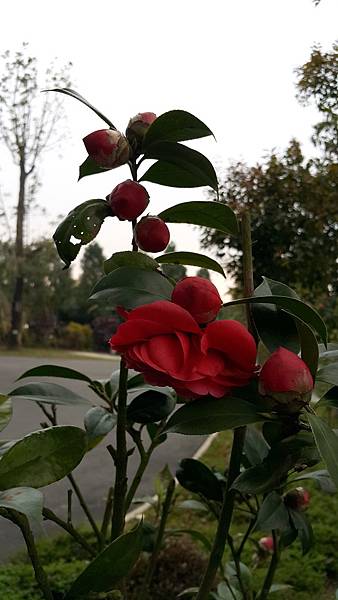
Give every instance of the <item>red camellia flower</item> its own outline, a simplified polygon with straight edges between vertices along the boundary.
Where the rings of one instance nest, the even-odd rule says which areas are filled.
[[[270,397],[280,406],[284,405],[288,412],[297,412],[305,404],[309,402],[314,383],[309,369],[303,360],[294,353],[282,347],[272,353],[264,364],[259,377],[259,391],[261,395]]]
[[[165,222],[157,216],[148,216],[142,218],[137,224],[134,230],[134,237],[137,244],[140,249],[147,252],[162,252],[167,246],[170,239],[170,232]]]
[[[89,155],[100,167],[107,169],[111,169],[125,164],[130,159],[130,149],[129,142],[123,134],[115,130],[107,129],[95,131],[86,136],[83,140],[84,144]]]
[[[274,549],[274,541],[272,537],[273,536],[265,536],[267,537],[262,537],[258,542],[261,549],[265,552],[267,552],[272,553]]]
[[[309,504],[310,500],[310,493],[304,487],[298,487],[292,490],[291,490],[286,494],[284,498],[285,504],[289,507],[293,509],[300,510],[305,510]]]
[[[144,374],[145,380],[150,384],[163,386],[167,385],[172,387],[184,397],[192,398],[209,394],[215,397],[222,397],[236,387],[241,387],[247,384],[253,376],[255,367],[256,347],[253,337],[238,321],[219,321],[209,324],[203,332],[196,321],[189,312],[174,303],[167,301],[158,301],[137,308],[125,314],[127,320],[117,330],[110,340],[110,346],[124,357],[128,366]]]
[[[201,277],[196,276],[194,277],[186,277],[176,284],[172,294],[172,301],[186,309],[195,319],[199,323],[203,324],[212,321],[216,316],[223,304],[217,289],[211,281]]]
[[[113,214],[118,217],[119,220],[129,220],[131,221],[141,215],[149,204],[149,195],[146,189],[140,184],[131,180],[126,180],[115,187],[114,189],[108,197],[108,201],[111,207]]]

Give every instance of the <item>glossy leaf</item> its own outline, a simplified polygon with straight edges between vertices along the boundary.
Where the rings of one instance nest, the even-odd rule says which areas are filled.
[[[324,420],[320,417],[309,412],[307,415],[319,452],[335,485],[338,487],[338,437]]]
[[[88,156],[82,164],[80,165],[79,170],[79,174],[78,181],[87,176],[106,172],[110,170],[102,167],[97,164],[94,159],[89,156]]]
[[[300,344],[298,332],[294,318],[275,305],[267,303],[262,304],[252,304],[252,313],[255,325],[260,338],[269,351],[273,352],[280,347],[283,347],[298,354],[300,350]],[[285,285],[263,277],[263,282],[255,289],[254,296],[265,296],[280,295],[297,298],[299,298],[292,289]]]
[[[292,480],[293,481],[313,480],[321,490],[329,494],[333,494],[337,492],[337,488],[333,482],[327,470],[323,469],[311,472],[307,472],[304,474],[297,477]]]
[[[323,340],[326,345],[327,341],[327,331],[325,323],[317,312],[311,307],[298,299],[284,296],[262,296],[256,297],[244,298],[225,303],[224,306],[231,306],[241,304],[254,304],[261,303],[274,304],[283,309],[288,313],[304,322],[315,330]]]
[[[43,487],[61,479],[73,470],[80,462],[86,450],[86,434],[82,429],[71,426],[57,426],[34,432],[26,436],[10,447],[0,460],[0,489],[7,489],[18,486]]]
[[[274,491],[267,495],[261,505],[257,516],[257,520],[255,526],[255,530],[270,531],[274,529],[282,531],[286,530],[290,527],[288,511],[281,497],[277,492]]]
[[[216,173],[212,164],[204,155],[193,149],[178,143],[165,141],[153,143],[145,150],[144,159],[158,159],[158,162],[152,165],[141,178],[140,181],[144,180],[172,187],[194,187],[209,186],[217,192],[218,186],[218,182]],[[171,169],[166,166],[171,165]]]
[[[162,275],[154,271],[148,271],[134,268],[124,267],[120,267],[102,278],[95,286],[92,292],[91,299],[100,300],[104,301],[109,306],[113,306],[122,305],[125,309],[130,309],[159,300],[170,300],[173,288],[172,284]]]
[[[88,449],[91,449],[97,445],[103,438],[106,435],[115,427],[117,419],[116,415],[112,413],[100,406],[97,406],[90,409],[86,414],[84,418],[84,423],[88,438]]]
[[[91,199],[79,205],[72,210],[58,226],[53,236],[54,241],[59,255],[65,264],[65,268],[68,268],[79,252],[82,245],[86,245],[94,239],[98,233],[105,218],[113,215],[107,202],[102,199]]]
[[[76,91],[70,88],[67,87],[63,88],[55,88],[44,90],[42,91],[48,92],[52,91],[61,93],[72,97],[84,104],[93,111],[107,124],[110,128],[115,130],[116,128],[109,119],[81,95]]]
[[[142,146],[142,150],[146,151],[149,146],[155,142],[164,141],[168,141],[177,142],[205,137],[213,134],[209,128],[201,121],[189,112],[182,110],[172,110],[161,115],[151,124],[146,133]]]
[[[319,353],[318,345],[315,333],[310,326],[299,320],[298,319],[296,323],[297,327],[301,345],[301,356],[302,360],[306,363],[311,373],[314,380],[315,380],[318,367]]]
[[[335,386],[338,386],[338,362],[334,363],[332,363],[325,366],[318,370],[316,378],[320,381],[322,381],[331,384]]]
[[[28,383],[22,386],[16,388],[9,393],[9,396],[15,399],[21,399],[50,404],[75,406],[80,405],[91,405],[90,401],[74,392],[58,384],[46,382],[36,382],[32,383]]]
[[[143,526],[141,522],[135,529],[119,537],[103,550],[86,568],[75,581],[69,591],[66,595],[64,600],[79,600],[84,598],[91,592],[106,592],[112,589],[123,577],[127,576],[136,562],[142,550],[143,536]]]
[[[168,417],[169,414],[174,410],[176,402],[175,398],[171,395],[150,388],[137,395],[127,407],[127,419],[131,422],[143,424],[151,423],[160,421]]]
[[[33,526],[42,524],[43,495],[40,491],[30,487],[16,487],[14,488],[8,489],[0,493],[0,507],[14,510],[25,515]]]
[[[192,529],[170,529],[166,530],[166,535],[171,536],[186,534],[190,535],[193,539],[198,541],[201,542],[205,549],[209,552],[211,551],[212,545],[206,536],[200,532]]]
[[[156,270],[160,267],[157,261],[148,255],[141,252],[129,251],[124,251],[122,252],[118,252],[113,254],[108,260],[104,261],[104,270],[105,274],[108,274],[116,269],[120,267],[130,267],[142,269],[147,270]]]
[[[292,523],[298,533],[298,536],[300,540],[302,545],[303,555],[305,555],[311,548],[313,544],[313,533],[311,525],[303,511],[298,511],[293,509],[289,509],[289,512]]]
[[[0,431],[1,431],[7,426],[11,419],[12,415],[12,403],[10,398],[6,395],[4,395],[0,394]]]
[[[205,512],[209,510],[207,506],[201,502],[196,500],[185,500],[178,505],[179,508],[183,510],[193,510],[198,511]]]
[[[187,458],[180,461],[178,468],[176,472],[176,477],[182,487],[183,487],[191,492],[199,494],[210,500],[221,502],[223,498],[223,490],[220,482],[212,471],[204,464],[199,460]]]
[[[223,399],[205,398],[193,401],[179,408],[170,418],[164,431],[169,432],[193,435],[197,435],[208,434],[265,420],[254,405],[239,398],[227,397]]]
[[[67,379],[85,381],[83,382],[91,383],[92,380],[86,375],[76,370],[66,367],[55,365],[40,365],[24,372],[17,380],[19,380],[30,377],[40,377],[38,376],[51,377],[65,378]]]
[[[264,460],[269,452],[269,446],[262,434],[255,426],[248,426],[246,430],[244,445],[244,453],[247,458],[252,466],[259,464]]]
[[[171,253],[166,253],[158,257],[156,257],[156,261],[161,264],[176,264],[197,266],[203,268],[209,269],[219,273],[225,277],[225,274],[220,264],[216,261],[212,259],[207,256],[197,253],[191,252],[173,252]]]
[[[178,204],[163,211],[157,215],[167,223],[185,223],[213,228],[226,234],[234,235],[238,235],[238,225],[236,215],[230,207],[220,202],[210,201],[192,201]]]

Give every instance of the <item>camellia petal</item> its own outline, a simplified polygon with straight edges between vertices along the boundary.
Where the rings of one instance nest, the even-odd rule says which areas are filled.
[[[245,370],[251,370],[255,364],[257,351],[255,341],[253,337],[247,329],[240,323],[234,320],[220,320],[209,324],[205,330],[201,344],[202,351],[206,352],[210,349],[215,349],[219,350],[230,359],[232,363],[238,367]]]

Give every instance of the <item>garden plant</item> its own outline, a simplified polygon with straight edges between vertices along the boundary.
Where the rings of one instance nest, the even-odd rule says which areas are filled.
[[[3,430],[10,420],[12,402],[19,398],[38,403],[46,419],[45,426],[19,440],[2,441],[0,465],[0,516],[13,522],[22,532],[42,598],[60,598],[46,574],[34,539],[46,519],[54,522],[80,545],[89,563],[63,596],[63,600],[110,597],[128,599],[128,580],[141,559],[143,567],[139,599],[147,600],[159,554],[170,536],[189,533],[203,544],[209,556],[198,587],[182,590],[179,597],[200,600],[262,600],[286,587],[274,581],[285,548],[299,540],[305,553],[310,550],[314,535],[305,511],[310,501],[305,480],[315,480],[324,493],[334,493],[338,484],[338,437],[324,418],[338,402],[329,392],[338,382],[338,348],[328,342],[326,326],[319,314],[287,285],[262,275],[261,284],[254,290],[249,210],[238,214],[218,200],[183,202],[156,214],[156,198],[149,198],[146,182],[181,188],[208,186],[217,193],[218,183],[214,168],[205,156],[181,142],[214,135],[202,121],[184,110],[173,110],[158,116],[148,111],[132,117],[123,135],[113,123],[75,91],[65,88],[48,91],[66,94],[87,105],[106,125],[83,139],[88,156],[80,167],[80,178],[129,165],[131,177],[108,192],[105,199],[89,199],[71,210],[54,232],[55,246],[67,269],[83,247],[98,235],[104,219],[110,219],[112,230],[119,227],[119,221],[130,221],[130,237],[125,247],[105,261],[89,301],[116,310],[123,321],[109,340],[110,348],[121,357],[120,366],[107,381],[96,380],[70,368],[43,364],[24,373],[19,379],[38,378],[34,383],[21,382],[6,395],[0,396],[0,426]],[[158,516],[151,527],[142,519],[126,523],[126,516],[137,497],[138,488],[153,452],[174,433],[189,435],[213,434],[227,429],[233,432],[230,460],[225,460],[222,472],[211,469],[198,460],[183,457],[176,474],[163,470],[155,501]],[[170,241],[170,223],[187,223],[240,238],[244,273],[242,297],[225,303],[212,281],[199,277],[186,277],[177,282],[160,270],[163,264],[192,265],[225,275],[222,266],[211,258],[191,251],[164,252]],[[114,465],[114,481],[107,481],[102,522],[96,522],[72,472],[98,443],[105,443]],[[186,503],[186,510],[205,510],[216,523],[214,540],[183,527],[171,532],[167,520],[174,503],[176,480],[196,497]],[[73,492],[68,494],[68,514],[65,520],[46,507],[41,488],[67,477]],[[83,428],[58,424],[58,405],[88,405]],[[97,404],[59,384],[37,380],[42,376],[80,381],[97,395]],[[72,523],[72,501],[76,495],[94,535],[89,539]],[[231,526],[235,508],[243,513],[243,532],[233,537]],[[256,581],[254,563],[268,557],[264,583]],[[127,477],[128,460],[133,451],[140,457],[137,471],[130,481]],[[229,317],[233,306],[245,307],[247,326]],[[247,546],[253,545],[253,566],[241,562]],[[224,548],[228,547],[232,559],[224,563]],[[147,253],[162,253],[154,258]]]

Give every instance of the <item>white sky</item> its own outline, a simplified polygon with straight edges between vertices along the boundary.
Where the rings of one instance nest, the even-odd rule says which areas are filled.
[[[177,107],[188,110],[204,121],[215,133],[217,143],[210,137],[193,144],[210,158],[219,171],[232,160],[243,159],[251,163],[256,162],[271,148],[283,149],[293,135],[300,140],[306,153],[313,152],[310,144],[311,126],[318,119],[314,109],[301,107],[295,97],[295,68],[308,60],[312,45],[319,42],[328,50],[337,36],[338,0],[325,0],[317,7],[309,0],[173,0],[167,2],[151,0],[82,2],[59,0],[54,3],[38,0],[10,0],[2,10],[0,29],[0,50],[17,49],[24,40],[30,43],[30,51],[45,65],[56,56],[63,62],[72,60],[74,87],[110,118],[123,131],[130,117],[138,112],[151,111],[159,114]],[[129,177],[128,167],[86,178],[77,184],[78,166],[87,156],[81,139],[93,130],[104,128],[105,124],[88,109],[73,99],[67,97],[64,102],[69,121],[69,137],[60,149],[55,149],[46,156],[42,168],[43,185],[38,200],[47,212],[46,217],[30,219],[30,233],[48,235],[53,232],[52,220],[89,198],[104,197],[120,182]],[[151,196],[150,212],[154,214],[181,201],[205,199],[205,188],[179,190],[146,183]],[[97,238],[108,255],[129,245],[129,225],[109,219]],[[199,251],[198,234],[192,226],[169,226],[178,250]],[[2,191],[15,195],[17,177],[4,150],[0,149],[1,164],[0,181]],[[221,276],[216,275],[213,280],[224,289]]]

